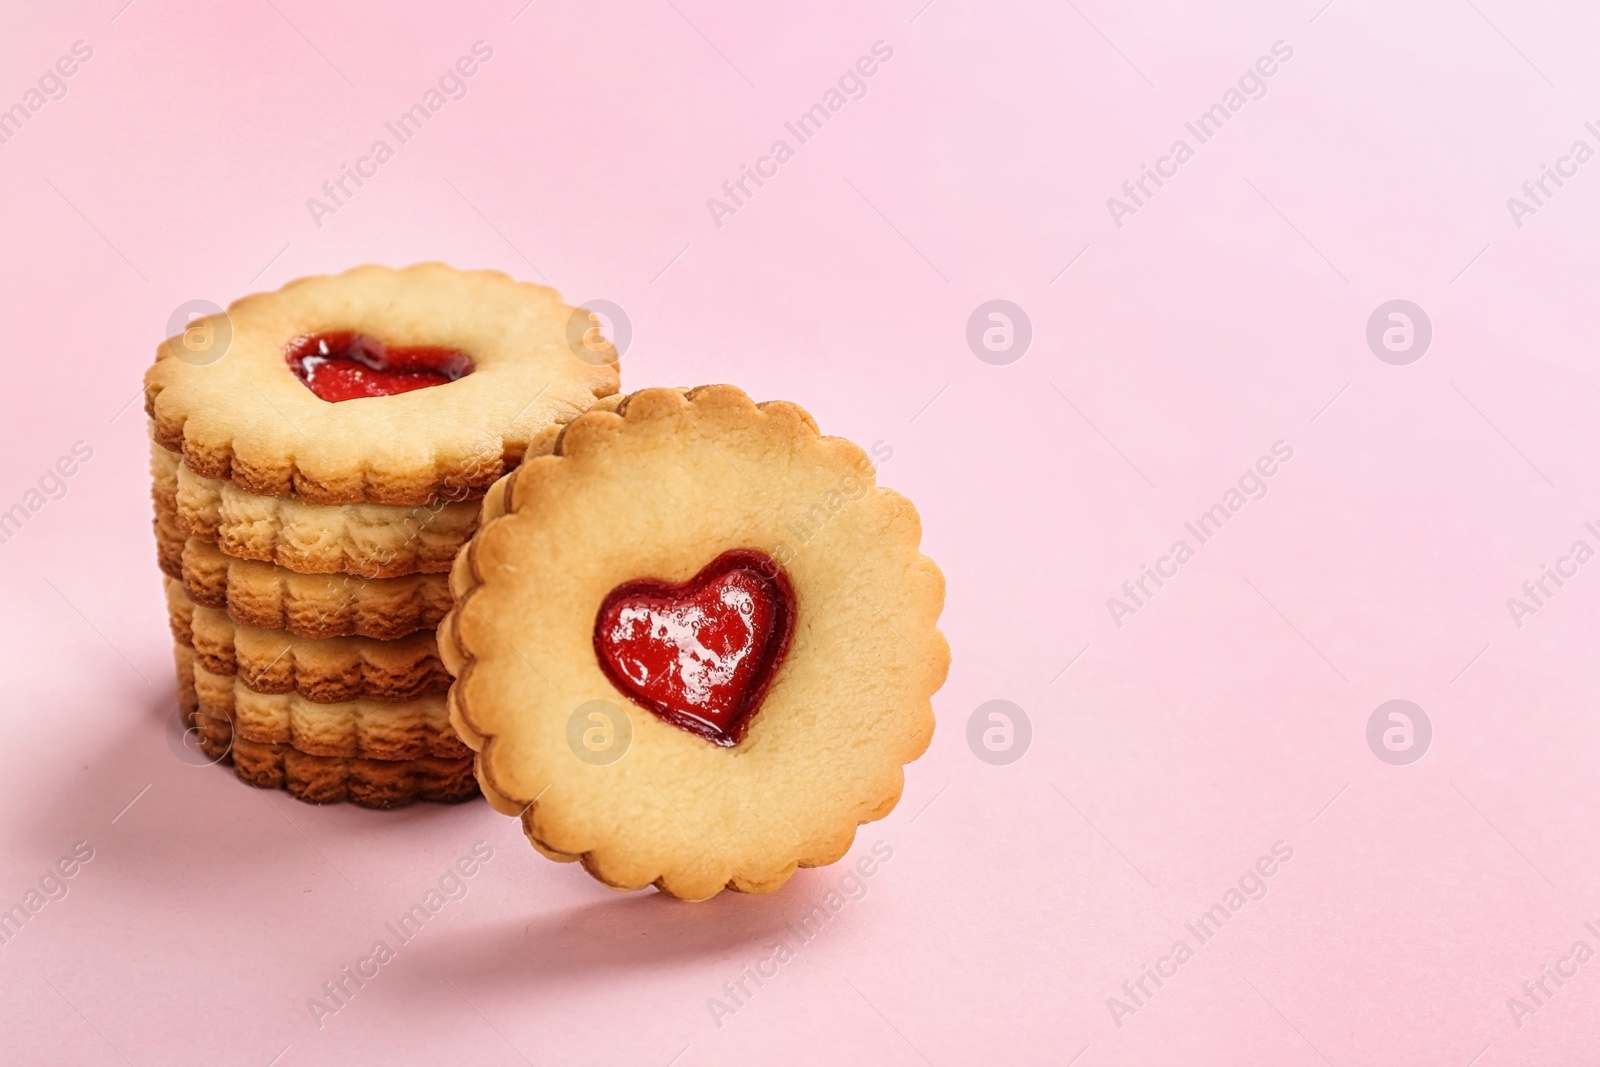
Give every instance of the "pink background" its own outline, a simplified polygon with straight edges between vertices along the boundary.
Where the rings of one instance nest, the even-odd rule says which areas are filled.
[[[1589,1063],[1600,1027],[1600,960],[1591,960],[1518,1026],[1505,1002],[1600,924],[1595,643],[1600,564],[1590,563],[1517,628],[1505,602],[1600,520],[1600,355],[1593,324],[1600,161],[1589,162],[1518,228],[1504,202],[1600,120],[1599,14],[1578,4],[1285,2],[1005,5],[945,0],[858,4],[475,0],[407,5],[103,0],[10,7],[0,19],[0,107],[82,39],[94,56],[0,151],[0,285],[8,315],[0,510],[18,501],[78,439],[95,455],[0,551],[10,726],[0,758],[0,906],[11,906],[80,839],[95,857],[0,953],[0,1041],[8,1064],[630,1063],[1483,1064]],[[648,892],[624,897],[538,855],[483,803],[385,812],[307,806],[174,757],[170,652],[151,537],[139,378],[175,309],[357,264],[432,259],[497,268],[627,310],[624,387],[727,381],[808,407],[826,431],[894,447],[880,480],[915,499],[950,588],[943,624],[955,654],[931,751],[909,768],[902,806],[857,838],[894,849],[867,889],[719,1027],[706,1003],[839,882],[842,867],[801,873],[780,893],[686,906]],[[427,928],[320,1030],[306,1004],[478,840],[495,856]],[[1295,452],[1254,500],[1119,629],[1105,604],[1279,439]],[[1121,229],[1105,205],[1279,39],[1294,58]],[[347,203],[317,227],[305,204],[480,39],[494,58]],[[720,229],[705,204],[880,39],[894,58]],[[1034,341],[1013,365],[981,363],[963,339],[969,313],[994,297],[1026,309]],[[1420,362],[1389,366],[1365,344],[1368,315],[1395,297],[1425,308],[1435,337]],[[1421,761],[1392,767],[1367,748],[1368,715],[1397,697],[1424,707],[1435,734]],[[967,747],[967,717],[993,698],[1025,708],[1034,738],[1019,762],[993,767]],[[1184,930],[1279,840],[1294,856],[1205,948]],[[1182,937],[1198,954],[1119,1027],[1106,1003]]]

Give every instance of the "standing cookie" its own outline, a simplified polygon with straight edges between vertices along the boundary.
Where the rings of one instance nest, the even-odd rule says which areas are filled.
[[[579,860],[594,877],[619,889],[654,885],[673,896],[701,900],[726,888],[754,892],[776,889],[799,867],[829,864],[846,854],[858,824],[886,816],[902,794],[903,765],[923,753],[933,733],[931,699],[949,670],[949,646],[935,625],[945,596],[943,576],[919,550],[920,521],[907,499],[874,485],[874,467],[860,447],[820,434],[809,414],[789,403],[756,404],[734,386],[712,386],[690,391],[647,389],[569,423],[551,455],[532,459],[485,497],[482,525],[451,571],[456,604],[439,630],[439,653],[456,679],[450,691],[451,723],[477,753],[476,774],[491,805],[520,819],[534,847],[555,860]]]

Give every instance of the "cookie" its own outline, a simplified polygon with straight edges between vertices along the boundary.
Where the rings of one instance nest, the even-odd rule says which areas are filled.
[[[194,654],[192,647],[175,641],[174,648],[174,657],[177,681],[177,693],[181,718],[185,725],[192,726],[198,709],[198,699],[195,691]]]
[[[174,514],[168,509],[163,509],[158,502],[155,510],[154,529],[158,565],[162,572],[170,577],[182,578],[182,555],[188,539],[178,526]]]
[[[315,803],[349,801],[363,806],[383,808],[400,806],[416,800],[455,802],[469,799],[479,792],[472,774],[472,759],[447,744],[436,745],[440,752],[393,759],[324,756],[300,751],[293,744],[253,741],[243,735],[225,715],[214,715],[196,690],[197,677],[204,688],[215,689],[224,680],[195,667],[195,655],[190,647],[177,643],[174,650],[178,677],[177,698],[185,723],[194,729],[202,751],[213,761],[232,761],[237,776],[250,784],[265,788],[285,788],[295,798]],[[235,689],[235,698],[249,691]]]
[[[178,525],[175,504],[177,464],[180,458],[152,443],[151,461],[152,487],[152,499],[154,507],[154,529],[158,565],[164,574],[176,578],[181,577],[181,558],[187,536]]]
[[[294,497],[315,504],[371,503],[411,506],[473,498],[521,459],[532,439],[551,425],[568,420],[619,387],[614,348],[573,325],[588,327],[589,316],[563,303],[557,292],[491,271],[461,271],[436,262],[399,269],[370,265],[333,275],[303,278],[271,293],[248,296],[163,343],[145,377],[145,405],[157,444],[182,455],[188,470],[258,496]],[[190,335],[228,337],[203,354],[186,347]]]
[[[187,715],[185,720],[197,738],[201,751],[214,762],[230,761],[234,741],[232,726],[226,719],[216,719],[198,713],[198,698],[191,686],[186,690],[180,685],[178,693],[180,707],[192,706],[195,710]]]
[[[363,700],[335,703],[317,703],[295,694],[261,694],[248,689],[236,675],[217,675],[195,664],[190,671],[200,714],[231,722],[236,736],[257,743],[288,744],[304,754],[386,760],[400,760],[431,756],[462,758],[472,755],[450,728],[444,693],[433,693],[403,703]]]
[[[445,574],[416,574],[372,580],[351,575],[303,574],[269,563],[238,559],[197,538],[186,538],[181,551],[179,575],[189,598],[197,605],[223,610],[239,625],[264,629],[284,629],[297,636],[316,638],[357,636],[388,640],[436,626],[452,604]]]
[[[493,807],[520,816],[529,840],[547,857],[580,861],[592,876],[619,889],[654,885],[672,896],[701,900],[724,889],[770,892],[800,867],[830,864],[846,854],[859,824],[888,815],[903,791],[903,766],[926,750],[934,727],[931,698],[948,674],[949,646],[936,625],[945,594],[942,573],[919,550],[921,523],[909,500],[874,484],[875,467],[862,448],[824,435],[806,412],[788,402],[757,405],[734,386],[712,386],[690,391],[645,390],[566,426],[552,455],[532,458],[485,495],[482,525],[451,571],[456,604],[439,629],[439,649],[455,679],[449,696],[452,724],[477,755],[476,775]]]
[[[266,744],[237,737],[228,721],[200,713],[194,721],[203,752],[214,759],[230,758],[237,778],[259,788],[284,789],[298,800],[321,804],[347,802],[370,808],[394,808],[420,800],[451,803],[464,801],[479,794],[470,758],[423,757],[403,760],[383,760],[309,755],[286,744]]]
[[[418,573],[443,573],[477,526],[478,500],[440,501],[410,507],[376,504],[318,505],[287,497],[262,496],[244,492],[232,484],[194,474],[178,455],[152,442],[152,460],[159,549],[164,562],[171,545],[160,536],[164,523],[182,535],[217,545],[221,551],[236,558],[277,564],[303,574],[346,574],[370,578],[386,578]],[[553,441],[556,429],[545,435]]]
[[[281,630],[251,628],[234,623],[225,612],[195,605],[185,594],[181,581],[165,579],[170,624],[175,641],[193,647],[198,665],[215,675],[237,674],[245,687],[259,693],[297,693],[315,702],[334,703],[356,700],[404,701],[444,690],[450,681],[438,654],[434,631],[421,631],[388,642],[359,637],[316,639],[299,637]]]

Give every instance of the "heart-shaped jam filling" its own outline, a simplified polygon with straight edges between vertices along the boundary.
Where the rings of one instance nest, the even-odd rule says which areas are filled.
[[[604,599],[596,619],[593,641],[600,666],[619,691],[664,721],[726,747],[738,744],[787,653],[795,618],[794,596],[788,578],[771,558],[756,550],[739,549],[724,552],[688,581],[677,585],[654,579],[639,579],[619,585]]]
[[[456,381],[474,370],[472,358],[454,349],[425,346],[398,347],[350,330],[317,334],[296,339],[286,349],[286,358],[295,376],[323,401],[336,402],[359,398],[392,395]]]

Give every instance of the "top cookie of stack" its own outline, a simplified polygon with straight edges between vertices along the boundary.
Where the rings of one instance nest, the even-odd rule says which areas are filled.
[[[213,328],[214,341],[197,355],[184,346],[188,333],[165,341],[145,378],[146,405],[157,444],[181,455],[191,471],[254,495],[289,498],[313,504],[425,505],[457,493],[478,496],[518,461],[541,430],[571,419],[619,387],[614,348],[586,332],[569,341],[573,320],[586,321],[583,311],[565,305],[556,291],[490,271],[460,271],[435,262],[398,269],[368,265],[337,275],[301,279],[276,292],[241,298]]]
[[[276,292],[249,296],[163,343],[145,377],[146,411],[150,418],[158,551],[162,569],[198,606],[225,611],[236,625],[278,632],[281,640],[355,638],[391,641],[434,627],[451,605],[445,573],[478,524],[478,497],[528,454],[548,450],[562,426],[619,388],[616,353],[584,311],[566,305],[555,291],[490,271],[464,271],[429,262],[401,269],[372,266],[294,282]],[[241,674],[236,681],[247,690],[256,680]]]

